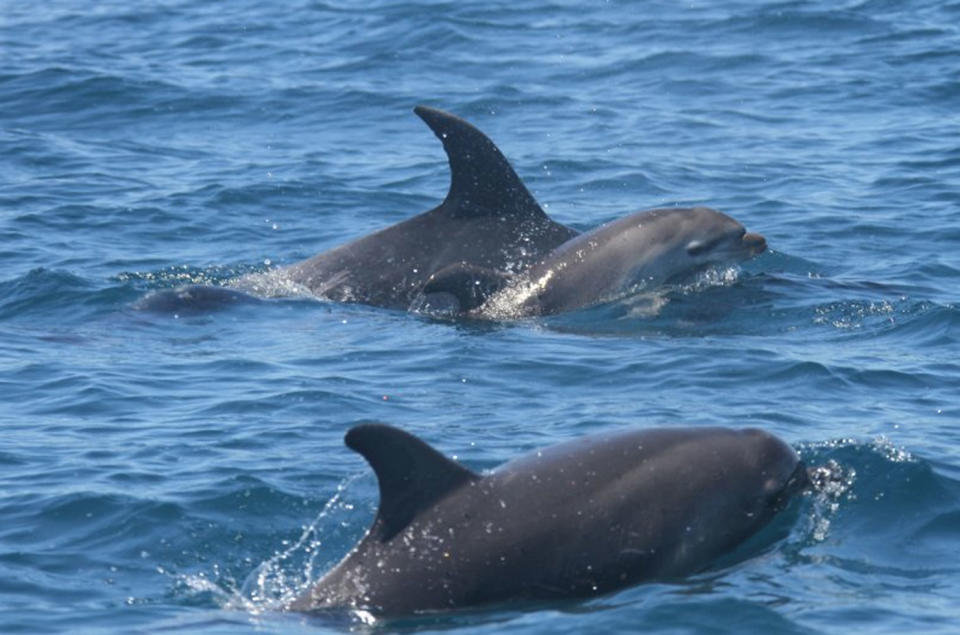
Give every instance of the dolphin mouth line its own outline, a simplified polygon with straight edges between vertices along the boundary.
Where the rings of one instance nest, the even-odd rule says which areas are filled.
[[[755,233],[745,233],[741,238],[742,245],[749,251],[752,256],[757,255],[766,250],[767,246],[766,240],[763,235]]]
[[[772,505],[775,510],[779,511],[785,508],[794,495],[811,489],[815,486],[810,477],[809,469],[803,461],[798,461],[792,473],[786,480],[781,488],[774,496],[772,501]]]
[[[811,480],[808,467],[804,461],[799,460],[793,472],[786,482],[783,490],[788,496],[798,492],[804,491],[813,487],[813,483]]]

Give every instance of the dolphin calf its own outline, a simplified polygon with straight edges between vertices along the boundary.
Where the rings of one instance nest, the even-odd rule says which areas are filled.
[[[454,263],[463,263],[501,272],[514,272],[524,269],[552,249],[576,235],[576,231],[550,219],[538,204],[494,143],[478,129],[454,115],[424,106],[413,109],[442,142],[449,161],[451,180],[446,199],[436,208],[288,267],[284,271],[288,278],[310,290],[314,295],[335,301],[352,302],[406,310],[432,274]]]
[[[767,248],[764,236],[747,232],[741,224],[727,215],[706,207],[656,209],[635,213],[573,238],[544,256],[538,263],[515,275],[480,267],[468,262],[455,263],[434,274],[424,287],[420,304],[427,311],[440,306],[444,312],[467,313],[483,317],[506,318],[552,314],[590,306],[630,290],[656,287],[671,279],[711,265],[738,262],[754,256]]]
[[[303,611],[345,608],[390,615],[465,607],[507,600],[588,597],[647,580],[673,578],[700,571],[763,527],[789,500],[809,483],[806,469],[794,451],[780,439],[758,429],[692,428],[630,430],[592,436],[556,445],[512,461],[487,474],[478,474],[447,458],[415,436],[383,424],[363,424],[348,430],[344,442],[367,460],[376,475],[380,492],[379,508],[370,530],[344,559],[287,608]]]

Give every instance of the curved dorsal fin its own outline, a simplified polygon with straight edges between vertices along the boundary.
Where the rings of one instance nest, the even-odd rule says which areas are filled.
[[[448,157],[451,174],[451,184],[446,198],[440,208],[446,213],[456,217],[499,215],[516,215],[534,218],[547,217],[495,144],[482,132],[464,120],[444,111],[420,105],[413,110],[431,129],[441,141]]]
[[[399,429],[383,424],[361,424],[350,429],[345,436],[346,445],[363,456],[375,472],[380,489],[380,502],[377,515],[370,533],[385,542],[404,529],[419,512],[433,504],[449,492],[480,477],[470,470],[447,458],[420,439]]]

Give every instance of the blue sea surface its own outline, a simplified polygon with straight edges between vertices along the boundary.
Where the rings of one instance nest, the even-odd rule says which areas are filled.
[[[408,618],[385,628],[481,632],[836,633],[958,632],[960,617],[960,2],[939,0],[610,2],[319,1],[202,3],[198,2],[0,2],[0,618],[0,632],[282,632],[368,628],[368,615],[310,616],[280,611],[284,602],[340,559],[365,531],[377,507],[376,481],[362,459],[342,445],[343,433],[356,422],[376,420],[402,427],[479,471],[556,441],[632,426],[757,426],[781,436],[832,479],[765,530],[765,546],[746,558],[679,581],[644,585],[583,601],[492,608]],[[500,322],[442,320],[399,311],[292,297],[211,310],[143,312],[136,305],[149,292],[191,283],[217,284],[298,261],[431,208],[446,194],[450,175],[442,146],[410,109],[422,103],[457,113],[490,135],[553,218],[583,231],[645,207],[698,204],[720,209],[768,239],[768,253],[654,298],[630,298],[566,315]]]

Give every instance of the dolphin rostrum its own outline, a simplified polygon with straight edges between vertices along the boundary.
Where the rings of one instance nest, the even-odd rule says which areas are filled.
[[[648,580],[674,578],[703,570],[766,524],[808,481],[806,469],[792,448],[774,436],[758,429],[668,428],[632,430],[595,435],[555,445],[507,463],[487,474],[478,474],[449,459],[413,435],[383,424],[361,424],[348,431],[344,442],[367,460],[378,478],[380,506],[369,531],[341,562],[288,606],[291,610],[358,609],[386,616],[465,607],[500,601],[587,597]]]

